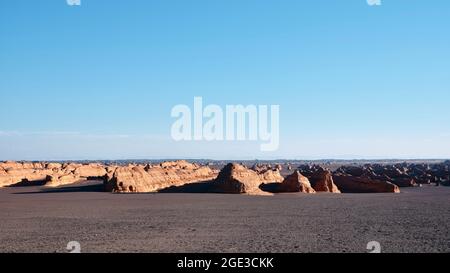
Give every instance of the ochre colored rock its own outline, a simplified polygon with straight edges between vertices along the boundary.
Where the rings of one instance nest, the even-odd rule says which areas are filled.
[[[268,170],[261,172],[257,172],[258,175],[260,180],[261,180],[261,183],[269,183],[280,182],[284,181],[284,177],[281,175],[279,170],[275,169],[276,170]]]
[[[316,192],[325,192],[336,193],[340,193],[339,187],[334,183],[332,173],[329,171],[322,168],[319,168],[318,170],[314,172],[309,175],[306,175],[309,180],[311,185]]]
[[[160,164],[160,167],[165,169],[169,168],[176,169],[188,169],[193,170],[198,168],[199,167],[197,164],[188,162],[184,160],[180,160],[178,161],[170,161],[164,162]]]
[[[294,192],[311,193],[315,193],[315,191],[312,187],[308,179],[304,176],[298,171],[295,171],[295,172],[287,177],[281,184],[279,188],[280,193],[281,192]]]
[[[77,168],[73,171],[74,174],[81,177],[102,177],[106,175],[107,173],[106,169],[105,167],[98,164],[87,164],[89,165],[84,165]]]
[[[182,186],[186,184],[214,180],[217,175],[217,171],[205,166],[200,166],[183,161],[180,161],[180,165],[175,162],[166,162],[159,165],[150,167],[146,166],[118,167],[112,172],[109,169],[105,184],[107,191],[118,192],[156,192],[163,189],[175,186]]]
[[[72,174],[66,174],[61,176],[57,175],[51,175],[47,178],[48,182],[44,186],[51,187],[55,187],[82,182],[87,180],[87,178]]]
[[[249,169],[242,165],[234,163],[230,163],[223,168],[214,182],[215,191],[223,193],[249,194],[252,195],[270,195],[270,193],[262,191],[260,188],[261,184],[265,183],[269,183],[280,182],[284,180],[282,176],[279,173],[279,171],[267,170],[261,173],[259,173],[253,170]]]
[[[27,181],[31,183],[39,181],[45,181],[48,175],[52,173],[50,170],[42,169],[37,169],[31,168],[36,165],[28,164],[16,163],[9,162],[3,166],[7,168],[2,167],[2,171],[0,171],[0,187],[10,186],[17,184],[26,184]]]
[[[4,170],[13,169],[21,169],[23,168],[23,164],[18,162],[12,161],[5,161],[0,163],[0,167],[4,169]]]
[[[48,163],[47,165],[46,163],[46,168],[49,169],[55,169],[59,170],[62,169],[62,164],[60,163]]]
[[[67,163],[63,164],[57,163],[29,162],[15,162],[9,161],[0,163],[0,187],[16,185],[16,184],[22,186],[31,185],[37,182],[53,187],[75,183],[79,181],[83,181],[93,177],[102,177],[106,175],[106,168],[99,164],[85,164]]]
[[[62,165],[62,172],[66,174],[68,174],[73,173],[76,169],[81,167],[83,166],[82,164],[72,163],[66,163]]]

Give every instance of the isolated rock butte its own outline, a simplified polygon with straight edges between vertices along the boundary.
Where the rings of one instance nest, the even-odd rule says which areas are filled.
[[[324,192],[337,193],[341,193],[341,192],[338,186],[334,183],[333,178],[331,171],[323,169],[324,168],[318,168],[317,170],[308,175],[305,175],[309,180],[312,187],[316,192]]]
[[[286,178],[281,184],[279,188],[280,193],[281,192],[297,192],[310,193],[314,193],[316,192],[312,187],[308,179],[304,176],[298,171],[295,171],[295,172],[287,177]]]
[[[333,178],[334,181],[341,191],[345,193],[382,193],[386,192],[395,193],[399,193],[400,191],[399,187],[396,185],[386,181],[376,180],[372,179],[368,177],[359,177],[347,175],[334,175]]]
[[[108,174],[106,176],[105,185],[106,191],[126,193],[129,192],[135,193],[142,192],[156,192],[171,187],[182,186],[186,184],[214,180],[217,176],[217,171],[205,166],[201,166],[184,161],[176,161],[174,162],[166,162],[159,165],[153,166],[148,165],[144,166],[140,165],[124,167],[118,167],[113,170],[108,170]]]
[[[285,179],[281,175],[278,170],[265,169],[263,172],[259,172],[249,169],[242,165],[234,163],[228,163],[220,172],[213,184],[214,191],[222,193],[247,194],[252,195],[271,195],[270,193],[262,191],[259,187],[264,183],[270,183],[281,182]]]

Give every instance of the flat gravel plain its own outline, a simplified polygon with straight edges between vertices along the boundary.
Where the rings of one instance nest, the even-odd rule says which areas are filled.
[[[102,192],[97,181],[53,189],[41,187],[0,188],[0,252],[69,252],[66,248],[69,241],[79,241],[82,252],[216,252],[224,253],[245,252],[271,253],[276,252],[367,252],[367,242],[379,241],[383,252],[450,252],[450,188],[428,186],[420,188],[402,188],[401,194],[279,194],[272,196],[258,196],[188,193],[116,194]]]

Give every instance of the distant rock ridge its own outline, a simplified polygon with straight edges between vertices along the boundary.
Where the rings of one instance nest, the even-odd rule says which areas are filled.
[[[300,167],[302,173],[306,175],[311,182],[311,184],[316,191],[332,192],[337,193],[343,192],[344,193],[373,193],[390,192],[394,193],[399,192],[398,187],[389,182],[371,177],[365,176],[365,172],[363,169],[350,166],[343,173],[343,166],[334,172],[334,173],[319,166],[310,166],[306,165]]]
[[[375,193],[388,192],[395,193],[400,191],[400,187],[409,187],[424,184],[433,184],[439,186],[450,186],[450,161],[434,164],[418,163],[343,165],[332,171],[317,165],[301,165],[295,168],[289,163],[288,167],[284,168],[279,163],[269,164],[258,163],[249,168],[243,164],[231,163],[226,164],[220,171],[214,168],[215,164],[203,164],[193,163],[183,160],[158,163],[130,163],[126,165],[110,165],[98,163],[19,162],[8,161],[0,163],[0,187],[14,186],[43,185],[49,187],[56,187],[91,180],[103,180],[106,191],[124,193],[156,192],[175,187],[181,188],[187,184],[200,183],[207,186],[204,190],[208,192],[260,195],[282,192],[291,192],[312,193],[317,192],[342,193]],[[286,170],[283,178],[281,171]]]
[[[389,182],[380,180],[373,179],[368,177],[359,176],[341,175],[334,175],[333,177],[334,181],[341,191],[345,193],[383,193],[387,192],[396,193],[400,193],[400,190],[398,186]]]

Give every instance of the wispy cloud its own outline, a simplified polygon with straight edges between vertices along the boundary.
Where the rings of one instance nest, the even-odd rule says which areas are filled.
[[[20,136],[20,133],[16,131],[0,131],[0,137],[3,136]]]
[[[17,137],[26,136],[30,136],[49,135],[80,135],[80,132],[68,131],[0,131],[0,136],[19,136]]]
[[[169,136],[160,135],[156,134],[121,134],[99,133],[86,133],[75,131],[0,131],[0,137],[68,137],[72,138],[95,139],[120,139],[133,138],[156,139],[167,139]]]

